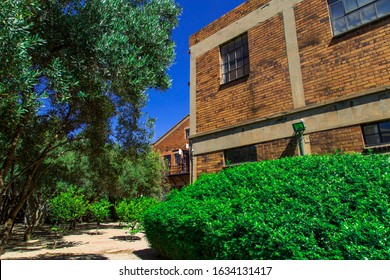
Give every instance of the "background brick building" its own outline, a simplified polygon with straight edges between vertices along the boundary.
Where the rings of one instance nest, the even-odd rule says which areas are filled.
[[[299,154],[298,140],[291,125],[302,120],[306,127],[302,139],[304,154],[315,154],[332,153],[336,150],[344,152],[362,152],[369,148],[377,152],[388,152],[390,141],[390,73],[389,69],[390,51],[390,1],[386,0],[249,0],[190,37],[191,67],[190,96],[190,138],[193,144],[193,174],[195,179],[199,174],[220,171],[226,164],[277,158]]]
[[[168,165],[169,171],[167,175],[168,181],[170,185],[174,188],[180,188],[189,184],[190,165],[189,146],[189,117],[188,115],[183,119],[160,138],[153,144],[154,151],[159,151],[166,161]]]

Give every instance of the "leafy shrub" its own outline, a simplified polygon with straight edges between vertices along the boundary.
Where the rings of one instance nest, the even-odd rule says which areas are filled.
[[[115,208],[119,219],[119,222],[126,225],[129,230],[130,235],[133,235],[139,232],[142,228],[142,223],[145,212],[153,207],[159,203],[155,198],[143,197],[133,199],[124,199],[117,204]]]
[[[81,217],[85,215],[88,209],[88,202],[83,194],[74,187],[72,186],[60,192],[60,194],[49,200],[48,204],[50,211],[50,219],[53,223],[58,225],[63,224],[70,224],[71,227],[74,228],[77,222]]]
[[[161,254],[171,259],[360,259],[390,259],[390,160],[388,156],[372,155],[368,156],[354,155],[313,156],[286,158],[243,165],[226,169],[219,173],[202,176],[193,184],[179,192],[174,192],[167,197],[167,201],[152,209],[146,213],[144,224],[147,237],[152,247]]]
[[[97,221],[98,224],[105,221],[109,216],[110,214],[110,207],[113,205],[105,198],[103,198],[99,201],[97,201],[91,204],[90,203],[89,209],[92,215],[94,220]]]

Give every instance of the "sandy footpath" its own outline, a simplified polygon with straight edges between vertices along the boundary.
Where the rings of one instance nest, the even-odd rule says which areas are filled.
[[[23,229],[22,225],[16,225],[6,250],[0,259],[23,259],[21,260],[32,259],[38,260],[47,259],[72,260],[134,260],[145,259],[154,260],[159,259],[150,247],[143,233],[139,233],[132,237],[117,223],[106,223],[101,225],[99,231],[96,233],[96,224],[78,224],[76,230],[67,232],[63,237],[57,239],[48,226],[39,227],[33,232],[31,240],[27,242],[22,242],[23,233]],[[52,248],[56,240],[56,249]]]

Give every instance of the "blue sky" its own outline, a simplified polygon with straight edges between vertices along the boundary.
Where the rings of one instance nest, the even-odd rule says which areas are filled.
[[[153,142],[166,133],[171,128],[189,113],[189,88],[188,83],[190,78],[189,67],[190,57],[188,53],[189,45],[189,37],[199,30],[244,2],[246,0],[175,0],[183,9],[178,26],[173,33],[173,39],[176,43],[176,58],[174,64],[169,71],[172,81],[172,87],[166,92],[149,91],[149,100],[144,110],[151,117],[157,118],[156,124],[156,132]]]

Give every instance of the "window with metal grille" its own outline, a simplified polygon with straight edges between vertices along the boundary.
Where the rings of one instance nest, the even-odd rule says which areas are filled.
[[[247,146],[238,148],[230,149],[225,151],[225,160],[226,164],[235,164],[249,162],[253,162],[257,161],[257,152],[256,147],[257,146],[253,145],[251,146]]]
[[[373,21],[386,16],[390,14],[390,0],[328,0],[330,15],[333,31],[333,33],[335,36],[346,32]]]
[[[376,123],[372,124],[364,125],[362,127],[364,139],[366,146],[377,146],[385,144],[390,144],[390,121],[386,121],[384,122]]]
[[[246,33],[226,43],[220,47],[221,56],[222,64],[221,68],[222,72],[222,84],[238,79],[245,76],[249,74],[249,56],[248,37]]]

